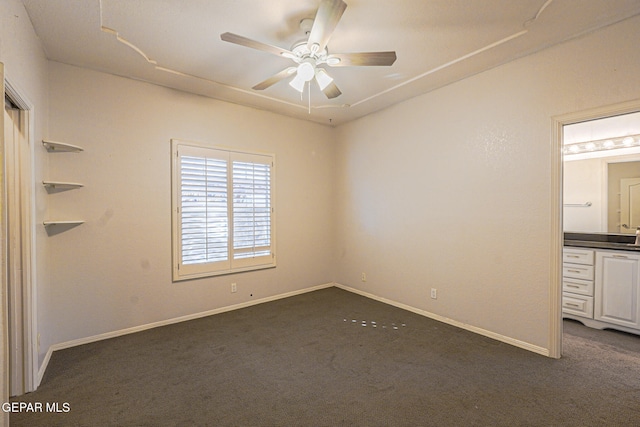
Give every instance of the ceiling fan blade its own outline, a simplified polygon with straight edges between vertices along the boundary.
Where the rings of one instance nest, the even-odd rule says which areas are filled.
[[[322,91],[328,97],[326,98],[332,99],[337,97],[341,95],[342,93],[334,82],[330,82]]]
[[[220,35],[221,39],[224,41],[240,45],[259,50],[267,52],[280,56],[289,57],[293,57],[295,56],[291,51],[274,46],[263,43],[238,35],[231,33],[227,32]]]
[[[332,34],[347,6],[342,0],[323,0],[317,11],[307,44],[307,47],[313,52],[313,45],[318,45],[317,51],[320,52],[325,48]]]
[[[328,59],[327,64],[333,67],[348,66],[389,66],[393,64],[397,58],[395,51],[389,51],[385,52],[369,52],[353,53],[331,54]],[[338,58],[339,62],[335,63],[331,59],[334,58]]]
[[[262,82],[256,85],[251,89],[258,90],[263,90],[284,79],[294,74],[296,70],[296,67],[290,67],[283,70],[267,79]]]

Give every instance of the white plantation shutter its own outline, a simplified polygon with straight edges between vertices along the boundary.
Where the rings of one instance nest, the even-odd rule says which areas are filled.
[[[173,180],[174,280],[179,280],[275,266],[272,195],[274,156],[233,152],[185,143],[174,140],[172,144],[174,156],[173,171]]]
[[[181,156],[181,206],[180,215],[182,234],[181,238],[182,260],[184,264],[207,262],[226,261],[228,257],[228,232],[229,228],[227,206],[227,161],[218,159],[203,157]]]
[[[271,254],[271,158],[266,156],[248,155],[233,155],[232,160],[233,202],[233,257],[236,265],[252,264],[266,262],[270,262]]]

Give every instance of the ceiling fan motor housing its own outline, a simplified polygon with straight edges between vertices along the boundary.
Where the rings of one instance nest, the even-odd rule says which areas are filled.
[[[326,48],[321,51],[313,51],[308,48],[307,39],[301,40],[293,44],[291,50],[294,54],[296,58],[292,58],[294,61],[299,62],[308,58],[313,58],[316,62],[318,64],[326,61],[328,53]],[[317,44],[312,46],[318,46]]]

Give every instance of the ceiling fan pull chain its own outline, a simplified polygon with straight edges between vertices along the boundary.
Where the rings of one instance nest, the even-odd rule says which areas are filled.
[[[309,81],[308,84],[308,114],[311,114],[311,81]]]

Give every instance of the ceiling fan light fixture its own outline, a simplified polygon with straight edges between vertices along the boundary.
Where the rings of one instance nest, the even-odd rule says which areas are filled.
[[[321,90],[324,90],[327,86],[333,82],[333,78],[323,69],[319,67],[316,71],[315,78]]]
[[[306,60],[298,65],[297,70],[297,75],[301,78],[306,82],[310,81],[315,75],[315,66],[312,60]]]
[[[341,62],[340,58],[336,57],[329,57],[326,59],[326,63],[331,66],[334,66],[340,63]]]
[[[290,86],[299,92],[302,93],[304,89],[306,82],[305,80],[300,77],[300,74],[296,74],[296,75],[289,83]]]

